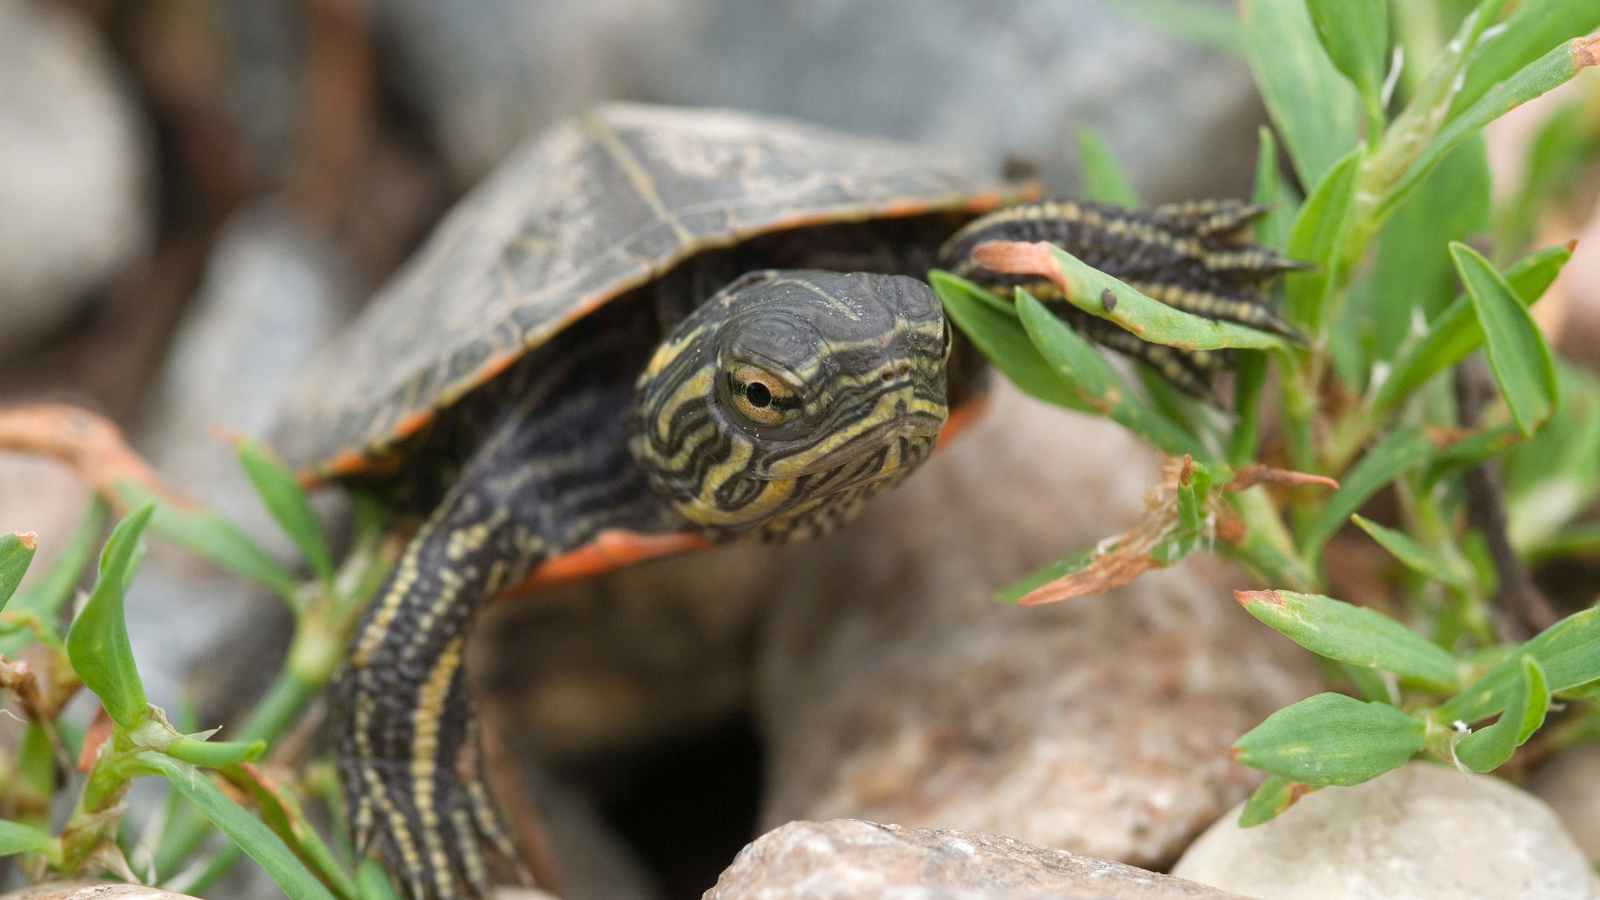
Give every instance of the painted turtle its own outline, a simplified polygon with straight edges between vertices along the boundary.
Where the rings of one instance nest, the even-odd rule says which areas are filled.
[[[463,642],[476,610],[517,582],[592,572],[663,552],[741,536],[784,541],[818,534],[850,518],[868,496],[897,482],[927,456],[947,419],[948,400],[973,396],[971,369],[951,362],[952,335],[932,290],[919,280],[952,235],[1005,237],[1018,225],[1067,216],[1068,208],[1038,206],[969,227],[982,213],[1022,199],[1023,193],[926,150],[743,113],[610,105],[579,115],[536,138],[461,202],[359,320],[312,365],[281,418],[271,442],[309,483],[334,479],[380,489],[423,519],[358,627],[336,689],[341,780],[357,847],[381,855],[413,900],[485,894],[489,879],[482,843],[516,859],[476,773],[475,724],[462,670]],[[1167,222],[1105,207],[1078,206],[1059,234],[1076,253],[1112,248],[1100,262],[1115,274],[1117,258],[1153,259],[1116,242],[1138,234],[1151,241],[1209,214],[1195,211]],[[1151,287],[1197,288],[1189,266],[1148,267]],[[1168,239],[1161,259],[1197,262]]]

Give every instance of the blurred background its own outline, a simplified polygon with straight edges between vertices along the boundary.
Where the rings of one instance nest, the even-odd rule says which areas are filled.
[[[0,401],[75,401],[108,414],[181,490],[210,503],[287,552],[211,429],[261,434],[300,365],[406,258],[445,209],[531,133],[569,113],[605,99],[735,107],[955,150],[990,170],[1033,174],[1053,196],[1074,193],[1078,130],[1098,129],[1146,201],[1248,194],[1262,110],[1246,66],[1221,46],[1216,16],[1177,17],[1165,4],[1057,0],[0,0]],[[596,834],[587,846],[562,849],[571,870],[616,878],[573,888],[573,896],[697,896],[756,831],[764,777],[761,747],[785,690],[761,690],[792,657],[771,649],[771,633],[805,628],[764,620],[763,601],[794,588],[780,575],[793,551],[761,548],[648,567],[496,615],[476,668],[521,753],[542,765],[530,777],[557,835]],[[277,667],[286,618],[276,605],[178,553],[155,548],[130,600],[134,644],[158,705],[192,694],[222,719]],[[85,490],[68,471],[47,462],[0,455],[0,527],[41,533],[40,571],[85,507]],[[1600,345],[1600,275],[1591,255],[1569,266],[1565,301],[1543,303],[1569,353],[1595,361]],[[1552,233],[1599,235],[1593,171],[1577,174]],[[1491,145],[1501,171],[1516,172],[1519,141],[1541,121],[1534,110]],[[1107,505],[1136,509],[1140,470]],[[1056,532],[1040,553],[1074,543]],[[715,594],[705,591],[706,569],[719,572]]]

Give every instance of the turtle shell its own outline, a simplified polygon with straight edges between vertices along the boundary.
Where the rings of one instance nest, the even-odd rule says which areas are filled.
[[[280,418],[272,443],[307,482],[364,472],[469,391],[592,310],[664,273],[691,255],[782,229],[956,210],[982,212],[1015,198],[1015,192],[938,151],[851,135],[793,121],[738,112],[613,104],[589,110],[533,138],[452,210],[416,254],[354,324],[312,362]]]

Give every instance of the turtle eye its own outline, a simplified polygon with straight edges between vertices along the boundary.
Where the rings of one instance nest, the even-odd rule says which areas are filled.
[[[728,395],[734,410],[752,424],[768,427],[780,425],[792,418],[797,411],[798,403],[792,391],[782,379],[759,367],[750,365],[739,365],[728,374]]]
[[[942,360],[948,364],[953,348],[953,330],[949,320],[945,318],[943,326]]]

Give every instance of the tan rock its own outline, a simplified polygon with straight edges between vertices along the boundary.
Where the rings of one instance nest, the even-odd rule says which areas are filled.
[[[1225,756],[1232,741],[1273,711],[1318,689],[1313,666],[1303,652],[1244,613],[1230,598],[1239,574],[1202,556],[1106,595],[1031,610],[1000,605],[993,591],[1050,559],[1130,526],[1139,517],[1142,490],[1157,478],[1157,459],[1118,427],[1039,404],[1001,383],[989,414],[892,495],[877,499],[858,526],[806,551],[772,610],[759,699],[771,752],[762,822],[769,828],[790,819],[852,818],[999,833],[1042,845],[1156,868],[1172,861],[1193,836],[1250,791],[1258,776]]]
[[[1172,872],[1177,875],[1265,900],[1584,900],[1600,897],[1600,881],[1548,805],[1495,777],[1463,774],[1446,766],[1415,762],[1364,784],[1314,791],[1273,821],[1247,830],[1236,826],[1237,810],[1231,811],[1189,848]]]
[[[1538,770],[1527,782],[1528,791],[1549,805],[1561,819],[1567,830],[1591,862],[1600,862],[1600,746],[1588,744],[1569,748]]]
[[[745,848],[704,898],[708,900],[749,900],[781,897],[790,900],[817,900],[893,896],[902,900],[973,898],[1078,898],[1082,900],[1244,900],[1235,895],[1118,863],[1073,855],[990,834],[931,829],[912,830],[854,820],[835,820],[824,822],[793,822],[770,832]]]

